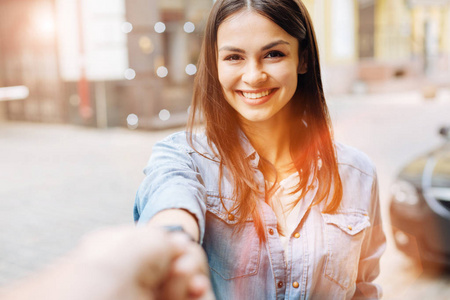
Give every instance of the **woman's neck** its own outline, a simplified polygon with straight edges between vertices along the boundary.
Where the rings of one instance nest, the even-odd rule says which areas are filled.
[[[270,181],[279,181],[290,175],[295,169],[293,165],[290,150],[290,130],[289,121],[285,118],[281,120],[281,118],[274,118],[274,120],[242,124],[242,129],[252,145],[258,153],[261,158],[261,168],[266,178]],[[275,174],[273,167],[277,170]]]

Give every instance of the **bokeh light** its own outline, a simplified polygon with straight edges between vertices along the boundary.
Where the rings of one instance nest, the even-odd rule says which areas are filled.
[[[163,33],[166,29],[166,25],[162,22],[157,22],[154,26],[154,28],[155,32],[159,33]]]
[[[185,69],[185,71],[188,75],[192,75],[196,74],[197,70],[196,66],[193,64],[188,64]]]
[[[130,33],[133,29],[133,25],[129,22],[124,22],[121,27],[122,31],[125,33]]]
[[[168,74],[168,69],[165,67],[163,66],[159,66],[161,67],[158,67],[156,72],[158,77],[163,78],[167,76]]]
[[[142,52],[146,54],[151,54],[154,50],[154,46],[150,38],[146,36],[141,36],[139,40],[139,46]]]
[[[191,33],[195,31],[195,25],[191,22],[186,22],[183,27],[184,31],[187,33]]]
[[[166,121],[169,120],[171,115],[169,111],[165,109],[162,109],[159,113],[159,117],[162,121]]]
[[[126,69],[124,73],[124,77],[128,80],[132,80],[136,77],[136,73],[135,70],[134,70],[130,68],[127,69]]]
[[[78,107],[76,106],[80,105],[80,101],[81,102],[80,98],[78,94],[72,94],[69,98],[69,102],[71,106]]]
[[[138,126],[139,119],[137,115],[135,114],[129,114],[127,117],[127,124],[128,128],[132,129],[136,129]]]

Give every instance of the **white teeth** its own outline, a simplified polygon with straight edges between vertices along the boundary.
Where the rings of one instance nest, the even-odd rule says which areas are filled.
[[[270,94],[271,90],[266,90],[266,91],[258,93],[252,93],[242,92],[244,97],[250,99],[257,99],[266,96]]]

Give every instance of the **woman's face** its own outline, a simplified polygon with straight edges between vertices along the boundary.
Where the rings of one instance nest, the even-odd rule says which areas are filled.
[[[269,19],[253,11],[243,10],[228,17],[218,28],[217,46],[218,52],[218,76],[227,102],[239,113],[241,120],[245,121],[256,122],[285,121],[288,116],[288,103],[295,93],[297,85],[297,73],[299,61],[298,48],[298,41]]]

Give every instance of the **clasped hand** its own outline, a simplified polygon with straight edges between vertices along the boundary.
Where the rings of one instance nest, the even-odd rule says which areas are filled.
[[[150,226],[137,228],[133,226],[120,227],[105,229],[87,235],[76,249],[42,272],[33,276],[25,281],[9,287],[0,294],[0,298],[22,300],[22,299],[73,300],[87,299],[94,300],[130,300],[153,299],[185,300],[189,299],[210,300],[215,299],[210,283],[208,267],[206,256],[201,246],[191,241],[183,233],[167,233],[161,229]]]

